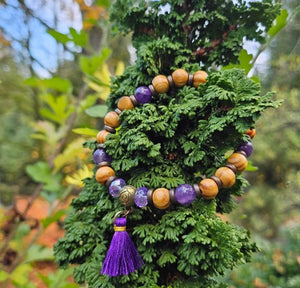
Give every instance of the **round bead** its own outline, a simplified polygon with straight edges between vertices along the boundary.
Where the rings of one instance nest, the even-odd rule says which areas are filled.
[[[256,136],[256,131],[253,127],[253,129],[249,129],[244,133],[250,136],[252,138],[254,138],[255,134]]]
[[[136,99],[139,104],[143,104],[151,102],[152,98],[152,94],[150,89],[146,86],[141,86],[137,88],[134,95]]]
[[[188,184],[180,184],[175,190],[175,197],[178,203],[182,204],[183,205],[188,205],[192,203],[196,197],[196,193],[193,187],[194,186],[192,186]]]
[[[146,207],[148,203],[147,196],[148,189],[145,187],[141,187],[137,189],[134,196],[134,201],[137,206],[141,208]]]
[[[202,180],[199,184],[199,187],[202,193],[202,196],[206,199],[211,199],[215,198],[219,191],[219,189],[217,183],[212,179],[207,178],[207,179]]]
[[[152,200],[155,207],[159,209],[166,209],[171,205],[171,201],[170,197],[169,190],[165,188],[159,188],[155,190],[152,195]]]
[[[168,80],[166,76],[162,75],[159,75],[153,78],[155,79],[152,80],[152,84],[154,88],[157,93],[164,93],[168,92],[170,86]]]
[[[240,145],[237,149],[238,150],[245,152],[246,156],[247,157],[251,156],[251,155],[253,152],[253,146],[251,142],[249,141],[247,142],[245,142]]]
[[[96,165],[100,164],[102,162],[111,162],[112,159],[111,156],[109,156],[103,148],[99,149],[98,149],[94,152],[93,156],[93,160]]]
[[[120,126],[121,122],[121,121],[118,120],[119,116],[117,112],[113,111],[111,111],[107,113],[104,118],[104,124],[113,128],[115,128],[119,126]]]
[[[176,69],[172,74],[172,76],[174,83],[176,87],[182,87],[187,84],[189,76],[189,74],[183,69]]]
[[[129,96],[124,96],[120,98],[117,104],[118,109],[122,110],[120,111],[126,110],[124,109],[130,110],[134,108],[134,105]]]
[[[206,78],[207,80],[208,74],[204,71],[200,71],[202,70],[195,72],[194,75],[193,82],[193,86],[196,88],[198,88],[199,85],[202,84],[206,83]]]
[[[110,195],[114,197],[118,197],[119,195],[120,190],[126,185],[125,179],[124,181],[122,178],[118,178],[114,180],[113,180],[110,185],[109,187],[109,191]]]
[[[124,206],[129,207],[133,205],[134,203],[134,197],[136,190],[136,188],[130,185],[126,185],[120,190],[119,195],[119,200]]]
[[[215,175],[217,177],[220,179],[222,183],[222,187],[227,188],[233,186],[236,180],[235,174],[230,168],[226,167],[220,167],[220,168],[216,170]]]
[[[98,132],[96,139],[97,139],[97,143],[101,144],[105,142],[107,135],[108,135],[111,133],[106,130],[102,130]]]
[[[234,153],[228,158],[227,162],[230,164],[233,164],[237,169],[238,172],[241,172],[245,170],[248,164],[247,158],[243,155],[239,153]]]
[[[107,166],[103,166],[103,167],[98,168],[95,175],[96,181],[103,185],[105,184],[106,180],[108,180],[110,177],[115,175],[115,173],[113,169],[111,167]]]

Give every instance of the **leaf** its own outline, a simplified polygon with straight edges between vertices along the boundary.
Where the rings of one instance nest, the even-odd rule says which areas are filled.
[[[253,57],[253,55],[252,54],[248,54],[247,50],[243,49],[242,49],[239,55],[239,59],[240,63],[239,68],[244,69],[245,69],[246,74],[251,70],[252,66],[251,61]]]
[[[88,37],[87,33],[83,30],[81,30],[79,34],[74,28],[70,28],[69,30],[72,37],[73,42],[77,45],[81,47],[85,47],[87,45],[88,41]]]
[[[111,52],[111,50],[107,48],[103,48],[100,55],[98,56],[89,57],[83,56],[80,57],[79,60],[80,67],[83,72],[87,74],[93,75],[102,64],[103,66],[103,64],[110,54]]]
[[[0,282],[6,281],[9,277],[9,274],[3,270],[1,270],[0,273]]]
[[[95,106],[88,108],[85,110],[86,114],[92,117],[97,117],[104,118],[105,114],[106,116],[107,110],[107,106],[105,105],[95,105]]]
[[[13,283],[22,287],[24,287],[29,281],[29,273],[32,269],[32,266],[29,264],[22,264],[18,266],[17,267],[11,274],[10,277],[11,278]]]
[[[96,6],[97,5],[101,7],[103,7],[107,9],[110,7],[111,3],[111,1],[109,0],[96,0],[95,4],[96,2]]]
[[[50,35],[56,40],[59,42],[63,43],[61,44],[65,44],[70,41],[72,40],[67,36],[69,35],[63,34],[55,30],[48,29],[47,32]]]
[[[71,93],[73,88],[72,85],[72,84],[68,79],[64,79],[59,77],[55,77],[48,79],[40,79],[36,77],[30,77],[25,80],[24,83],[32,87],[39,87],[42,89],[47,89],[47,88],[59,91],[60,92],[67,93]]]
[[[55,222],[61,219],[61,217],[62,217],[66,214],[67,210],[62,209],[58,211],[53,215],[53,216],[45,218],[41,220],[43,227],[46,228],[51,224],[54,222]]]
[[[280,15],[277,16],[275,21],[272,25],[268,32],[268,33],[270,36],[272,38],[286,26],[287,24],[288,11],[286,9],[282,9]]]
[[[99,131],[95,129],[87,128],[76,128],[72,130],[74,133],[82,135],[91,136],[96,137]]]
[[[27,254],[25,261],[25,263],[29,263],[37,261],[52,260],[54,259],[53,253],[52,249],[41,246],[34,244],[28,249]]]

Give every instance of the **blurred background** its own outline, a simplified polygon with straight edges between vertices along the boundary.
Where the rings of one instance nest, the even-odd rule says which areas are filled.
[[[109,22],[109,0],[26,0],[0,0],[0,220],[0,287],[42,288],[46,287],[65,288],[80,287],[72,281],[72,267],[66,271],[58,270],[53,260],[52,246],[63,233],[62,224],[72,198],[78,194],[82,185],[81,179],[92,175],[91,152],[81,145],[88,139],[93,139],[102,124],[102,118],[106,112],[105,100],[108,96],[111,78],[122,73],[126,65],[133,64],[135,58],[129,35],[119,36]],[[267,37],[266,45],[260,46],[256,43],[245,43],[245,49],[254,55],[250,62],[253,66],[249,75],[260,78],[263,94],[271,90],[276,92],[274,98],[285,100],[279,109],[267,111],[259,121],[256,128],[256,135],[253,141],[255,153],[251,157],[253,169],[245,175],[250,184],[244,196],[240,199],[238,208],[228,217],[230,221],[249,229],[261,251],[255,254],[251,263],[242,266],[224,276],[230,287],[267,287],[300,288],[300,282],[300,126],[300,0],[282,0],[285,11],[277,20],[282,26],[279,32]]]

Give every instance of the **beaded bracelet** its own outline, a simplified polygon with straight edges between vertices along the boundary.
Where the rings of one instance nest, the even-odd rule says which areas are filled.
[[[141,208],[152,204],[159,209],[166,209],[172,204],[178,203],[182,205],[187,205],[192,203],[196,197],[202,197],[206,199],[214,199],[218,193],[220,188],[229,188],[233,186],[236,180],[235,174],[245,170],[248,163],[247,158],[253,153],[253,147],[250,141],[242,143],[233,154],[230,155],[225,166],[217,169],[214,175],[209,178],[204,179],[198,184],[182,184],[175,188],[169,190],[165,188],[149,189],[145,187],[136,188],[130,185],[126,185],[125,180],[117,177],[114,171],[110,166],[112,159],[107,153],[103,147],[106,137],[111,133],[116,133],[115,129],[121,125],[119,117],[123,110],[129,110],[140,104],[151,103],[152,96],[163,93],[167,93],[170,89],[183,87],[187,84],[196,88],[201,84],[206,83],[207,73],[204,71],[198,71],[193,74],[188,74],[184,69],[177,69],[170,76],[159,75],[153,78],[151,86],[141,86],[137,88],[134,95],[121,97],[118,101],[116,110],[108,112],[104,118],[104,129],[97,134],[98,149],[94,152],[93,157],[94,162],[98,167],[95,176],[97,182],[108,187],[109,193],[114,197],[119,197],[120,202],[126,207],[130,207],[135,204]],[[255,134],[255,128],[246,132],[252,139]]]

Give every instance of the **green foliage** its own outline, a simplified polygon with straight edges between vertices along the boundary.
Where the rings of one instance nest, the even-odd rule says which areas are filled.
[[[280,287],[291,288],[299,287],[300,283],[299,270],[299,261],[297,258],[300,252],[299,245],[299,241],[300,229],[299,225],[295,223],[281,228],[277,242],[270,242],[262,239],[258,240],[262,252],[254,254],[252,263],[243,265],[231,273],[227,275],[227,280],[231,285],[231,287],[244,288],[252,288],[256,287],[255,282],[270,288]]]
[[[241,196],[248,183],[242,175],[238,175],[236,183],[231,189],[221,189],[215,200],[196,199],[189,207],[172,206],[164,212],[151,207],[135,210],[128,218],[128,229],[145,263],[142,269],[127,276],[111,278],[98,274],[112,236],[112,223],[114,214],[122,209],[121,204],[111,198],[106,188],[98,184],[93,177],[85,180],[85,185],[79,196],[72,201],[73,211],[65,221],[66,234],[54,248],[56,260],[59,265],[66,268],[70,264],[77,264],[73,275],[78,283],[88,282],[89,287],[124,287],[228,287],[216,278],[235,266],[250,260],[251,253],[257,250],[248,233],[240,227],[224,222],[216,215],[216,211],[229,212],[235,207],[235,196]],[[149,188],[167,187],[172,188],[184,183],[198,183],[202,178],[211,176],[217,168],[226,163],[225,156],[242,142],[250,138],[243,133],[249,128],[253,128],[257,120],[267,108],[279,106],[280,101],[272,101],[273,93],[260,94],[260,84],[247,78],[243,69],[229,69],[218,72],[210,71],[207,83],[197,89],[187,86],[153,97],[152,102],[121,113],[122,125],[115,134],[108,135],[104,148],[113,159],[111,164],[117,175],[136,187],[145,186]],[[264,34],[268,31],[279,12],[279,6],[271,1],[251,2],[247,4],[243,2],[199,1],[129,1],[119,0],[114,3],[111,15],[121,30],[126,32],[133,31],[133,43],[137,50],[137,59],[135,65],[127,67],[123,75],[114,79],[108,101],[109,110],[115,109],[118,99],[124,95],[132,95],[138,86],[150,84],[153,77],[159,74],[169,75],[176,69],[181,67],[192,73],[200,69],[199,62],[204,67],[240,62],[242,67],[249,71],[251,58],[246,51],[241,51],[243,38],[264,42]],[[96,148],[95,141],[86,141],[85,147]],[[93,67],[90,61],[87,67]],[[172,159],[171,154],[177,155]]]

